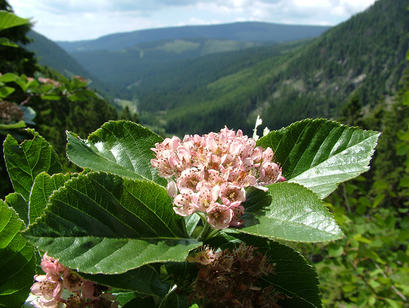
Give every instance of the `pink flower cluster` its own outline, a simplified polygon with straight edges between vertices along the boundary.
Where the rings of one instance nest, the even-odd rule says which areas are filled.
[[[57,308],[61,304],[65,304],[66,307],[118,307],[117,303],[113,301],[113,297],[111,294],[102,292],[105,287],[100,286],[88,280],[83,279],[79,275],[63,265],[57,260],[47,255],[47,252],[43,257],[41,263],[41,268],[47,274],[34,276],[35,282],[31,288],[31,293],[38,297],[35,303],[36,307],[46,307]],[[70,294],[68,298],[62,298],[64,289]]]
[[[187,216],[197,212],[205,213],[209,224],[216,229],[222,229],[231,226],[238,226],[243,223],[242,217],[244,210],[242,204],[246,199],[245,187],[254,186],[258,188],[278,181],[281,176],[281,169],[273,160],[273,152],[271,148],[264,149],[256,146],[255,140],[244,135],[240,129],[236,132],[225,127],[218,133],[210,133],[202,136],[196,135],[192,136],[186,135],[181,141],[178,137],[166,138],[161,144],[157,143],[152,150],[156,153],[156,159],[151,160],[152,166],[158,169],[159,175],[170,180],[167,189],[170,196],[174,198],[174,209],[177,214]]]

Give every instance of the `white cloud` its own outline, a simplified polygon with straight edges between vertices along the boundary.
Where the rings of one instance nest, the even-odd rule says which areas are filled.
[[[8,0],[17,13],[24,17],[32,17],[36,24],[34,29],[54,40],[75,40],[91,38],[95,38],[109,33],[131,31],[140,29],[191,24],[208,24],[250,20],[254,20],[279,23],[314,24],[333,25],[345,20],[354,14],[370,6],[376,0]]]

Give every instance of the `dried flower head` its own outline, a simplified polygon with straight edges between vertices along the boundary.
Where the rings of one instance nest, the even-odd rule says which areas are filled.
[[[17,104],[5,101],[0,101],[0,123],[6,123],[6,124],[19,121],[23,118],[24,114],[22,110]]]
[[[199,263],[199,271],[195,281],[191,297],[199,301],[203,302],[204,307],[265,307],[273,308],[280,307],[277,302],[286,297],[269,287],[264,287],[261,278],[267,275],[272,274],[274,270],[274,266],[268,262],[267,257],[258,252],[255,247],[242,244],[231,251],[227,249],[217,253],[207,247],[192,256],[188,261]]]
[[[251,186],[260,187],[279,181],[281,176],[281,169],[273,160],[273,152],[269,147],[265,150],[260,147],[256,147],[255,139],[245,137],[240,129],[236,132],[225,127],[218,133],[210,133],[202,136],[196,135],[186,135],[182,140],[177,137],[167,138],[161,143],[157,143],[152,150],[156,153],[156,158],[151,160],[152,166],[158,169],[158,174],[170,180],[167,189],[168,193],[174,200],[174,209],[177,214],[187,216],[197,212],[206,213],[208,222],[213,228],[222,229],[231,226],[240,226],[243,222],[241,218],[244,212],[243,203],[246,199],[245,188]]]

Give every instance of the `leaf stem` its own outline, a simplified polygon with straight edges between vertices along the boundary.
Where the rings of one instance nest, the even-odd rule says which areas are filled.
[[[216,229],[212,229],[209,233],[207,237],[206,238],[206,239],[211,238],[218,234],[221,230]]]
[[[208,234],[211,229],[209,224],[205,221],[203,222],[204,224],[203,229],[198,238],[199,241],[203,241],[207,238]]]

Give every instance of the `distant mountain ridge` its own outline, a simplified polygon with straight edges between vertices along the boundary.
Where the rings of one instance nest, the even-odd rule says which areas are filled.
[[[119,50],[92,50],[71,52],[71,56],[95,76],[98,76],[106,84],[110,85],[117,90],[118,96],[129,95],[125,91],[138,84],[150,76],[164,73],[162,68],[166,68],[173,63],[180,63],[184,68],[187,63],[182,62],[191,59],[197,60],[203,56],[226,52],[238,51],[257,46],[257,43],[222,40],[215,40],[198,39],[194,40],[179,40],[148,42],[139,44],[131,48]]]
[[[129,48],[141,43],[182,39],[198,39],[221,40],[229,40],[243,42],[266,42],[275,43],[291,41],[315,37],[331,28],[327,26],[293,25],[259,22],[237,22],[235,23],[212,25],[186,26],[140,30],[123,33],[116,33],[104,36],[97,39],[71,42],[59,41],[57,43],[68,52],[98,50],[117,50]]]
[[[178,62],[181,66],[190,65],[182,61],[192,59],[199,60],[201,56],[225,52],[234,52],[258,46],[277,44],[289,41],[304,40],[317,36],[328,29],[328,27],[318,26],[306,26],[274,24],[258,22],[243,22],[228,24],[200,26],[189,26],[144,30],[108,35],[96,40],[64,43],[60,43],[84,68],[106,84],[111,86],[121,98],[133,99],[131,88],[138,85],[151,76],[164,73],[163,68],[168,68],[170,64]]]

